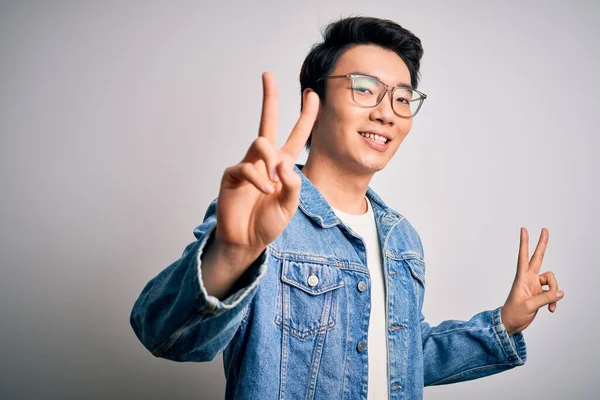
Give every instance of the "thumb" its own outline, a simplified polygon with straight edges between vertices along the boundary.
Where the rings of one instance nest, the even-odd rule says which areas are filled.
[[[561,290],[549,290],[541,294],[531,298],[529,301],[530,303],[536,310],[544,306],[555,302],[559,300],[564,296],[564,292]]]
[[[293,168],[294,164],[290,161],[285,159],[278,164],[276,168],[282,184],[281,191],[279,197],[280,204],[287,214],[290,220],[296,212],[298,206],[298,202],[301,185],[301,179],[299,175],[295,173]]]

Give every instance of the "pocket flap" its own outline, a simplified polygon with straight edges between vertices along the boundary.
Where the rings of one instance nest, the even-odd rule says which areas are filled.
[[[329,291],[343,286],[344,282],[342,276],[341,270],[337,267],[329,265],[310,262],[285,260],[283,263],[281,280],[286,283],[296,287],[311,295],[319,295]]]
[[[425,287],[425,263],[421,260],[417,258],[410,258],[404,260],[408,266],[410,271],[414,278],[418,280]]]

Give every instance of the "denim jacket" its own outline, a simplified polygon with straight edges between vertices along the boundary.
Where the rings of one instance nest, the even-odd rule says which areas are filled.
[[[209,206],[203,223],[193,230],[197,240],[186,247],[181,257],[148,282],[133,307],[130,322],[139,340],[154,356],[177,361],[210,361],[222,351],[226,385],[225,399],[367,399],[369,347],[367,341],[370,310],[370,279],[363,240],[338,218],[322,195],[301,171],[303,165],[297,164],[294,171],[302,178],[299,209],[281,235],[271,243],[240,279],[234,293],[222,301],[207,294],[202,282],[201,255],[216,226],[216,198]],[[525,364],[526,348],[522,332],[508,336],[500,318],[501,307],[476,314],[469,321],[447,320],[432,328],[425,320],[422,311],[425,289],[426,266],[420,237],[407,218],[390,208],[369,188],[366,194],[372,203],[381,244],[386,292],[386,337],[388,352],[388,389],[391,399],[422,399],[424,386],[447,384],[475,379],[501,372]]]

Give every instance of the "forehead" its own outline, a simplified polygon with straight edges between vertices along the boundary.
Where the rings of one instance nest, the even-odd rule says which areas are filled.
[[[340,56],[336,65],[331,75],[346,74],[354,72],[365,73],[377,77],[385,83],[392,86],[396,86],[402,84],[411,84],[410,73],[404,61],[393,51],[374,45],[357,45],[347,50]]]

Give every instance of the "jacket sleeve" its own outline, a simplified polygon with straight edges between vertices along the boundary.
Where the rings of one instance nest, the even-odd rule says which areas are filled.
[[[267,269],[268,250],[264,251],[253,263],[238,281],[231,295],[222,301],[208,294],[203,284],[201,270],[201,256],[204,248],[214,235],[216,224],[216,208],[217,198],[208,207],[203,223],[193,230],[197,240],[187,245],[181,257],[147,283],[134,305],[130,317],[131,326],[140,341],[155,356],[177,361],[211,361],[228,345],[246,314],[259,284]]]
[[[469,321],[451,320],[444,321],[435,327],[431,327],[425,320],[421,312],[421,330],[423,345],[424,369],[424,386],[455,383],[480,378],[501,372],[522,365],[526,362],[526,346],[522,331],[509,337],[500,317],[501,306],[493,310],[483,311],[473,316]]]
[[[525,364],[526,360],[526,346],[524,337],[522,332],[509,336],[501,320],[501,307],[477,313],[469,321],[453,320],[447,320],[434,327],[425,321],[422,308],[425,292],[425,271],[423,268],[421,279],[424,286],[420,293],[420,326],[423,355],[423,362],[424,386],[448,384],[471,380],[495,374]],[[423,244],[419,235],[412,225],[408,223],[408,235],[422,260],[424,260],[424,253]]]

